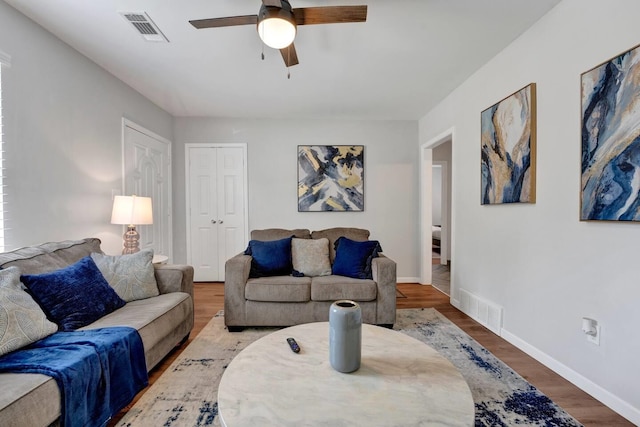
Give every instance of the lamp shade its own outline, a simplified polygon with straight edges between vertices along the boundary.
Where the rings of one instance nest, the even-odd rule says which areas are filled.
[[[270,7],[263,5],[260,10],[258,17],[257,30],[262,41],[268,46],[275,49],[282,49],[290,45],[294,40],[297,31],[296,22],[290,9],[282,8]]]
[[[133,195],[131,196],[115,196],[113,206],[111,220],[111,224],[119,224],[130,225],[135,224],[140,225],[153,224],[152,201],[151,197],[140,197]]]

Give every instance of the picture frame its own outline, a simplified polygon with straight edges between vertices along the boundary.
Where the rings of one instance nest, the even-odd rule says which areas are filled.
[[[581,170],[580,221],[640,221],[640,88],[637,82],[640,78],[640,44],[581,74]]]
[[[537,126],[536,101],[536,83],[529,84],[481,112],[481,204],[536,203],[536,130]]]
[[[357,212],[364,210],[364,145],[298,145],[298,212],[344,212],[348,211]]]

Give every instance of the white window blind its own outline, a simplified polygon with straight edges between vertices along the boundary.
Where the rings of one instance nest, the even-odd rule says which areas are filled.
[[[0,52],[0,252],[4,252],[5,248],[5,230],[6,226],[5,221],[5,213],[6,209],[5,202],[4,167],[4,142],[3,119],[2,79],[2,74],[3,68],[10,66],[10,57],[1,51]]]

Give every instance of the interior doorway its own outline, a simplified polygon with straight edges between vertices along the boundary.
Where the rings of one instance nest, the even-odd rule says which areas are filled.
[[[446,265],[449,258],[448,250],[449,248],[449,227],[450,221],[448,213],[449,209],[448,202],[449,198],[448,191],[448,183],[449,179],[448,174],[448,161],[443,161],[435,160],[437,153],[434,151],[432,165],[432,256],[433,264],[437,263]]]
[[[432,286],[450,296],[450,226],[451,222],[450,213],[450,197],[449,190],[451,179],[450,172],[451,143],[448,141],[434,148],[432,154],[433,159],[432,166],[432,268]]]
[[[450,287],[451,283],[450,268],[453,250],[452,241],[452,166],[453,128],[427,142],[420,147],[421,155],[421,214],[420,218],[421,236],[421,257],[420,261],[421,271],[420,284],[430,284],[447,294],[451,295]]]

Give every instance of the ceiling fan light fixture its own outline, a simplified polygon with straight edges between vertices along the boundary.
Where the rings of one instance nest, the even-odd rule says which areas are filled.
[[[291,11],[284,8],[271,7],[262,5],[258,17],[257,27],[258,33],[262,41],[268,46],[275,49],[282,49],[290,45],[294,40],[297,30],[296,22]]]

